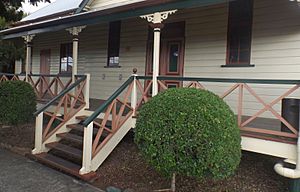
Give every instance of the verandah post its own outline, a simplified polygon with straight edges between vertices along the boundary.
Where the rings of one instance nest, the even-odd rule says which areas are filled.
[[[87,26],[77,26],[79,27],[74,27],[66,29],[72,36],[73,34],[73,53],[72,57],[73,61],[72,72],[72,83],[76,82],[75,81],[75,77],[78,73],[77,64],[78,66],[78,45],[79,37],[78,39],[79,33]]]
[[[24,41],[25,39],[26,47],[26,55],[25,72],[25,78],[26,82],[29,82],[29,76],[28,78],[30,71],[30,66],[32,62],[32,56],[31,58],[32,52],[32,44],[33,38],[36,36],[34,35],[25,35],[27,36],[23,36]]]
[[[152,81],[153,79],[152,90],[152,96],[154,96],[158,94],[158,85],[157,78],[159,75],[160,65],[159,67],[160,61],[160,43],[161,29],[163,26],[162,21],[166,20],[170,14],[172,14],[176,12],[178,10],[172,10],[168,11],[162,12],[157,12],[152,14],[140,16],[142,17],[140,18],[147,19],[147,21],[152,23],[150,26],[154,29],[154,33],[153,52],[153,74]]]

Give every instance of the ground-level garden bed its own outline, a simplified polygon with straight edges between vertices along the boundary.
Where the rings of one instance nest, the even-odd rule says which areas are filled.
[[[177,177],[176,188],[178,192],[189,192],[193,191],[202,192],[282,192],[287,191],[288,185],[288,179],[282,177],[276,174],[273,169],[274,164],[279,161],[278,159],[268,156],[256,154],[255,153],[243,152],[242,161],[235,175],[226,180],[220,181],[205,180],[200,182],[194,179],[189,178]],[[170,188],[170,180],[162,177],[152,168],[148,165],[140,154],[136,146],[133,141],[133,134],[129,133],[99,169],[98,172],[99,178],[92,183],[93,185],[105,190],[108,186],[114,186],[123,189],[130,189],[135,192],[148,192],[161,189]],[[34,141],[34,132],[33,125],[28,124],[26,125],[22,125],[17,128],[13,128],[0,125],[0,147],[12,150],[12,151],[21,154],[29,153],[33,147]]]

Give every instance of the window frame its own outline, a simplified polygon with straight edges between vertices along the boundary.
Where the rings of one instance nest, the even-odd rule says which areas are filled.
[[[251,64],[251,58],[252,38],[253,16],[253,7],[254,1],[252,0],[236,0],[238,1],[229,2],[228,11],[228,26],[227,37],[226,64],[221,66],[222,67],[253,67],[256,65]],[[237,54],[238,58],[236,62],[234,62],[230,61],[231,55],[233,49],[231,47],[233,46],[232,43],[231,39],[233,31],[237,31],[238,41],[237,48],[238,46]],[[243,51],[248,51],[249,54],[247,56],[247,61],[241,61],[240,59],[241,51],[240,46],[241,48],[241,39],[245,37],[249,39],[247,39],[248,46],[245,50],[244,48]],[[247,4],[250,5],[249,11],[247,15],[243,15],[243,17],[239,17],[241,16],[236,12],[233,13],[232,9],[237,9],[240,5],[245,3],[245,1],[247,1]],[[249,29],[245,34],[241,34],[239,30],[235,30],[238,29],[243,28],[245,27]]]
[[[114,21],[109,23],[108,37],[107,50],[107,63],[105,67],[108,68],[120,68],[120,51],[121,33],[121,22],[120,20],[118,21]],[[118,61],[119,62],[110,63],[111,58],[117,59]]]
[[[64,43],[60,45],[60,58],[59,73],[62,74],[72,74],[73,61],[73,44],[72,42],[70,43]],[[66,53],[67,61],[66,65],[67,63],[67,71],[62,71],[62,59],[63,51],[67,52]],[[72,58],[72,62],[69,61],[69,57],[71,57]],[[72,63],[72,65],[69,65],[69,63]]]

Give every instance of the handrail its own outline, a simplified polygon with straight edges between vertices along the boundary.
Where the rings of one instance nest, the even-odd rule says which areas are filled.
[[[25,74],[19,73],[21,74],[7,73],[0,73],[0,77],[1,75],[10,76],[25,76]]]
[[[222,78],[207,78],[189,77],[184,77],[166,76],[158,76],[157,79],[160,80],[165,80],[184,81],[192,81],[211,82],[232,83],[243,83],[262,84],[300,84],[300,80],[287,80],[277,79],[279,80],[271,79],[240,79]],[[138,77],[138,79],[147,79],[147,77]]]
[[[122,86],[117,89],[102,105],[94,111],[94,113],[85,120],[82,124],[85,128],[86,127],[104,111],[111,103],[114,100],[119,96],[134,79],[134,77],[132,76],[130,77],[129,77],[127,81],[122,84]]]
[[[29,76],[36,77],[41,77],[39,76],[48,77],[72,77],[72,75],[70,74],[29,74]],[[75,75],[75,77],[82,77],[85,75]]]
[[[83,75],[79,78],[81,79],[76,80],[76,82],[71,85],[66,89],[65,89],[59,94],[52,99],[45,105],[39,109],[34,113],[34,116],[37,116],[38,115],[50,106],[55,102],[62,97],[67,93],[77,86],[83,81],[87,78],[86,75]]]

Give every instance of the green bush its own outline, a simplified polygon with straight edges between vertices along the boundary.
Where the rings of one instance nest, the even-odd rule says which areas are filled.
[[[13,125],[17,125],[31,121],[33,118],[33,114],[36,110],[36,96],[34,91],[30,84],[22,81],[8,81],[0,83],[0,123],[4,124]]]
[[[208,91],[186,88],[181,88],[177,89],[171,89],[159,94],[153,98],[141,108],[137,121],[136,128],[135,141],[141,152],[149,162],[152,165],[160,172],[166,176],[170,176],[174,173],[185,176],[192,176],[200,179],[208,177],[215,179],[222,179],[232,175],[240,163],[241,155],[241,139],[235,115],[227,104],[216,95]]]

